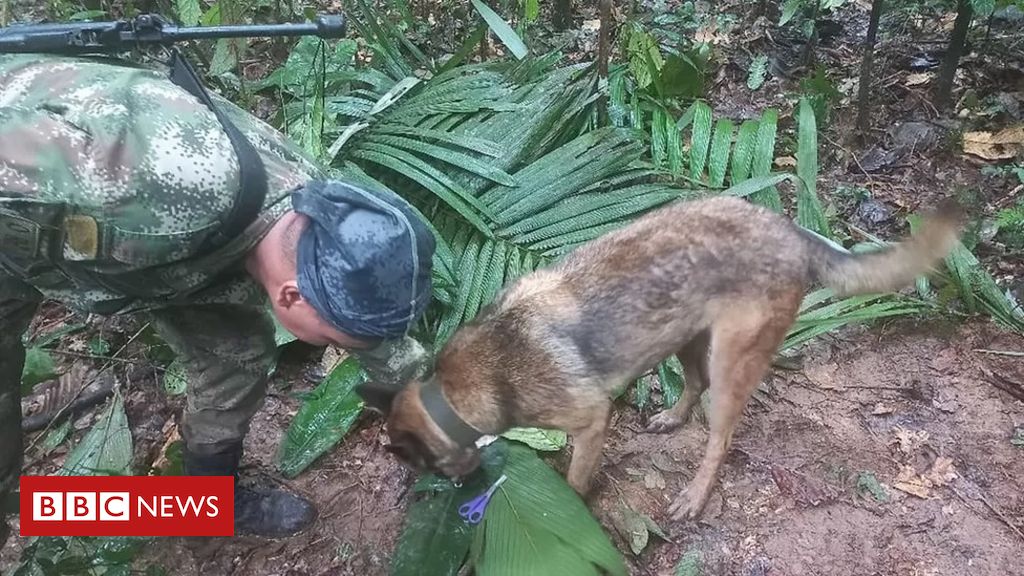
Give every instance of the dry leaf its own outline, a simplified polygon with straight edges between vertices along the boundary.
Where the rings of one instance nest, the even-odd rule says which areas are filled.
[[[908,75],[905,83],[907,87],[926,84],[930,82],[933,75],[930,73],[924,72],[926,73],[913,73]]]
[[[933,464],[931,470],[927,473],[926,478],[933,486],[944,486],[958,477],[953,465],[952,459],[939,456]]]
[[[883,403],[877,403],[872,412],[872,415],[884,415],[893,413],[895,410],[894,408]]]
[[[775,159],[774,162],[776,166],[781,168],[786,167],[796,167],[797,163],[795,158],[791,156],[784,156]]]
[[[918,448],[924,444],[929,438],[928,432],[923,430],[913,431],[897,426],[895,429],[895,435],[898,441],[901,452],[908,455],[913,453]]]
[[[929,488],[924,480],[918,476],[910,466],[903,466],[893,485],[894,488],[918,497],[924,499],[930,498]]]
[[[599,31],[600,27],[600,19],[594,19],[592,20],[584,20],[581,27],[582,31],[587,32],[594,32]]]
[[[1003,130],[994,134],[990,132],[966,132],[963,137],[963,149],[966,154],[977,156],[987,160],[997,160],[1013,158],[1024,149],[1024,123]]]

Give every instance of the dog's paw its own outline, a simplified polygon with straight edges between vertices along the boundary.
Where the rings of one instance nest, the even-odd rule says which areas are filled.
[[[702,512],[707,498],[697,498],[691,497],[689,490],[679,494],[673,501],[668,510],[669,515],[673,521],[692,520],[696,520]]]
[[[684,424],[684,419],[677,416],[670,410],[665,410],[651,418],[645,429],[647,433],[666,433],[674,430],[680,427]]]

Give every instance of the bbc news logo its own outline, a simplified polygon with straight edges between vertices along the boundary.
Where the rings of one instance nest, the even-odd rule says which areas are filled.
[[[234,536],[234,481],[232,477],[70,476],[23,476],[20,480],[21,499],[20,522],[22,536]]]

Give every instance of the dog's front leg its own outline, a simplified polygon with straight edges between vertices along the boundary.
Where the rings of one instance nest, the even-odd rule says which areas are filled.
[[[600,464],[611,413],[611,403],[606,403],[601,407],[587,411],[594,416],[588,424],[573,432],[573,452],[567,476],[568,483],[581,497],[585,497],[589,492],[592,479]]]

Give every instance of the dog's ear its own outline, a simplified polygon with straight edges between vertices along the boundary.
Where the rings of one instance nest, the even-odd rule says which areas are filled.
[[[367,382],[357,386],[355,390],[364,401],[365,407],[376,411],[385,416],[390,414],[393,401],[400,390],[387,386],[371,382]]]

